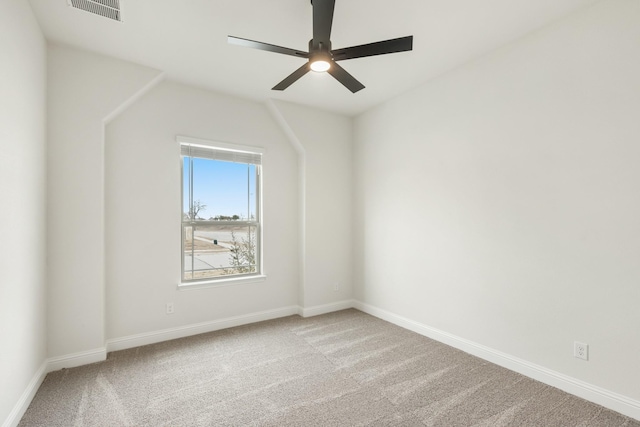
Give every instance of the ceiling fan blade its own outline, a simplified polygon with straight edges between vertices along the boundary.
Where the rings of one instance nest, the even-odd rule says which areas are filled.
[[[365,86],[358,81],[345,70],[335,62],[333,60],[331,66],[328,71],[329,75],[330,74],[353,93],[365,88]]]
[[[271,90],[277,90],[281,91],[287,88],[303,76],[310,71],[310,67],[308,62],[301,67],[295,71],[275,86]]]
[[[308,58],[309,54],[306,52],[270,44],[237,37],[233,36],[228,36],[228,43],[261,50],[299,57]]]
[[[313,46],[317,48],[321,42],[327,49],[330,49],[330,37],[332,26],[333,17],[335,5],[335,0],[312,0],[313,12]]]
[[[413,50],[412,49],[413,41],[413,35],[399,38],[367,44],[339,49],[332,51],[333,59],[337,61],[358,58],[386,54]]]

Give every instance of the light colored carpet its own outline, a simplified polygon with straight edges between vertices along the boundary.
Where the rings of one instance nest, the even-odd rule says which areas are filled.
[[[49,373],[22,420],[20,426],[295,426],[558,426],[640,427],[639,422],[419,335],[355,310],[348,310],[312,318],[290,317],[112,353],[105,362]]]

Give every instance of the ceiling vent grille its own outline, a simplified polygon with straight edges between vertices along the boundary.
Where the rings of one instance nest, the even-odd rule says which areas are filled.
[[[69,5],[75,8],[82,10],[108,18],[117,21],[122,22],[121,13],[120,0],[69,0]]]

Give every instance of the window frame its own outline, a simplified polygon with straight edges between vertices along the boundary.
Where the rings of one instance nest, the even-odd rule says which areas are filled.
[[[213,141],[183,136],[178,135],[176,139],[180,155],[180,248],[181,266],[179,288],[195,288],[261,281],[265,279],[263,249],[263,174],[262,168],[265,149],[261,147],[243,145]],[[255,220],[222,221],[210,220],[185,220],[183,211],[184,195],[184,156],[182,152],[182,145],[189,145],[201,148],[245,154],[260,155],[261,160],[259,164],[252,163],[255,167],[256,178],[255,189],[256,194],[255,207]],[[185,279],[185,229],[196,224],[202,226],[212,225],[221,226],[229,225],[255,227],[256,250],[255,257],[256,272],[225,275],[214,277]],[[242,164],[248,163],[236,162]]]

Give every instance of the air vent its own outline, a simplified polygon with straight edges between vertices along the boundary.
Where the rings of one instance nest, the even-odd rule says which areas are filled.
[[[68,0],[69,5],[75,8],[82,10],[108,18],[114,20],[121,22],[122,21],[121,14],[120,0]]]

